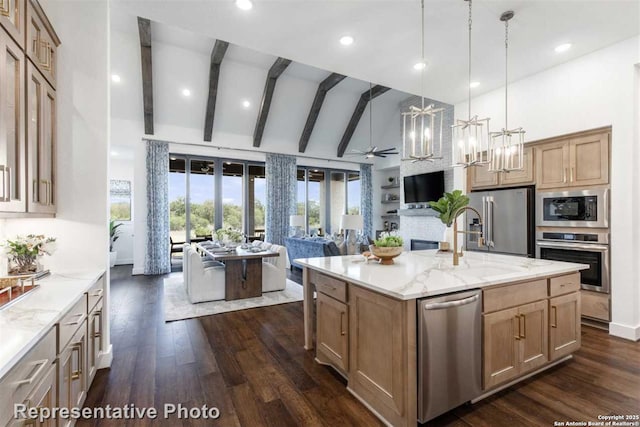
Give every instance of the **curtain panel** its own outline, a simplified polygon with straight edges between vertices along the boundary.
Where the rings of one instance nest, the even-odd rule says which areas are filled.
[[[268,153],[266,157],[266,216],[265,221],[266,235],[265,240],[273,244],[284,245],[284,238],[288,237],[289,227],[289,216],[295,214],[296,206],[296,192],[297,180],[296,157],[288,155]]]
[[[361,164],[360,167],[361,193],[361,211],[363,218],[363,233],[370,238],[373,238],[373,208],[372,197],[373,193],[372,172],[372,164]]]
[[[171,272],[170,255],[170,239],[168,181],[169,161],[169,147],[168,142],[146,141],[146,175],[147,197],[147,236],[144,271],[145,275],[165,274]]]

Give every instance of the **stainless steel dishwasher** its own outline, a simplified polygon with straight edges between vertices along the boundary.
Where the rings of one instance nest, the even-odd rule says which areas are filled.
[[[481,290],[473,290],[417,300],[418,308],[418,411],[419,421],[423,423],[481,395]]]

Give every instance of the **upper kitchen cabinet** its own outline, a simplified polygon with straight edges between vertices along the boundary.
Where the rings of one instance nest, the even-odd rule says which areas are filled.
[[[534,183],[534,165],[533,161],[534,153],[533,147],[525,146],[523,152],[523,169],[521,170],[506,172],[490,172],[488,169],[488,164],[476,166],[468,168],[468,190],[472,190],[501,187],[508,187],[524,185],[529,185]]]
[[[25,38],[25,24],[26,4],[26,0],[2,0],[0,3],[0,24],[16,43],[24,50]]]
[[[57,70],[57,47],[61,44],[58,37],[38,2],[34,0],[27,0],[26,43],[25,47],[27,56],[43,75],[51,86],[55,88],[56,84]]]
[[[536,147],[537,169],[537,189],[572,187],[609,184],[609,148],[610,132],[601,130],[596,132],[588,132],[548,143],[541,144]]]
[[[27,131],[28,165],[27,175],[28,203],[27,207],[29,212],[54,214],[56,210],[56,173],[55,169],[56,137],[56,93],[43,76],[30,62],[27,66],[26,88],[27,104]]]
[[[26,172],[25,156],[26,150],[25,146],[24,75],[25,56],[20,48],[6,32],[0,30],[0,186],[0,212],[26,212],[26,193],[25,188]]]

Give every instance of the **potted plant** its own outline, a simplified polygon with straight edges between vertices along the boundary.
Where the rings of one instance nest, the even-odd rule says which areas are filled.
[[[446,227],[443,240],[440,244],[440,249],[444,251],[448,251],[452,240],[453,239],[451,226],[455,220],[454,213],[459,210],[458,217],[462,212],[460,209],[468,205],[469,201],[469,197],[464,194],[461,190],[455,190],[451,193],[445,192],[443,196],[437,202],[431,201],[429,203],[430,207],[439,214],[440,219]]]
[[[39,256],[50,255],[56,250],[55,238],[47,237],[43,235],[36,235],[30,234],[25,237],[21,236],[17,236],[15,240],[7,240],[4,245],[9,264],[8,273],[11,275],[20,275],[36,273],[42,269],[37,261]]]
[[[119,237],[120,233],[119,227],[123,225],[120,223],[116,224],[114,220],[110,220],[109,226],[110,236],[110,267],[114,267],[116,262],[117,256],[117,251],[114,251],[113,247],[115,242]]]
[[[380,259],[380,263],[386,265],[394,264],[393,259],[401,254],[403,250],[403,239],[396,234],[398,232],[382,232],[379,239],[374,240],[374,245],[369,246],[371,253],[375,256]]]

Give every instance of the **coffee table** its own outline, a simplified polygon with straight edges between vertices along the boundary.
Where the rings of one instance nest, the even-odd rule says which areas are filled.
[[[203,245],[196,243],[197,250],[214,260],[225,263],[225,301],[256,297],[262,296],[262,258],[273,257],[279,256],[278,253],[267,250],[259,252],[252,252],[238,248],[230,252],[215,252]]]

